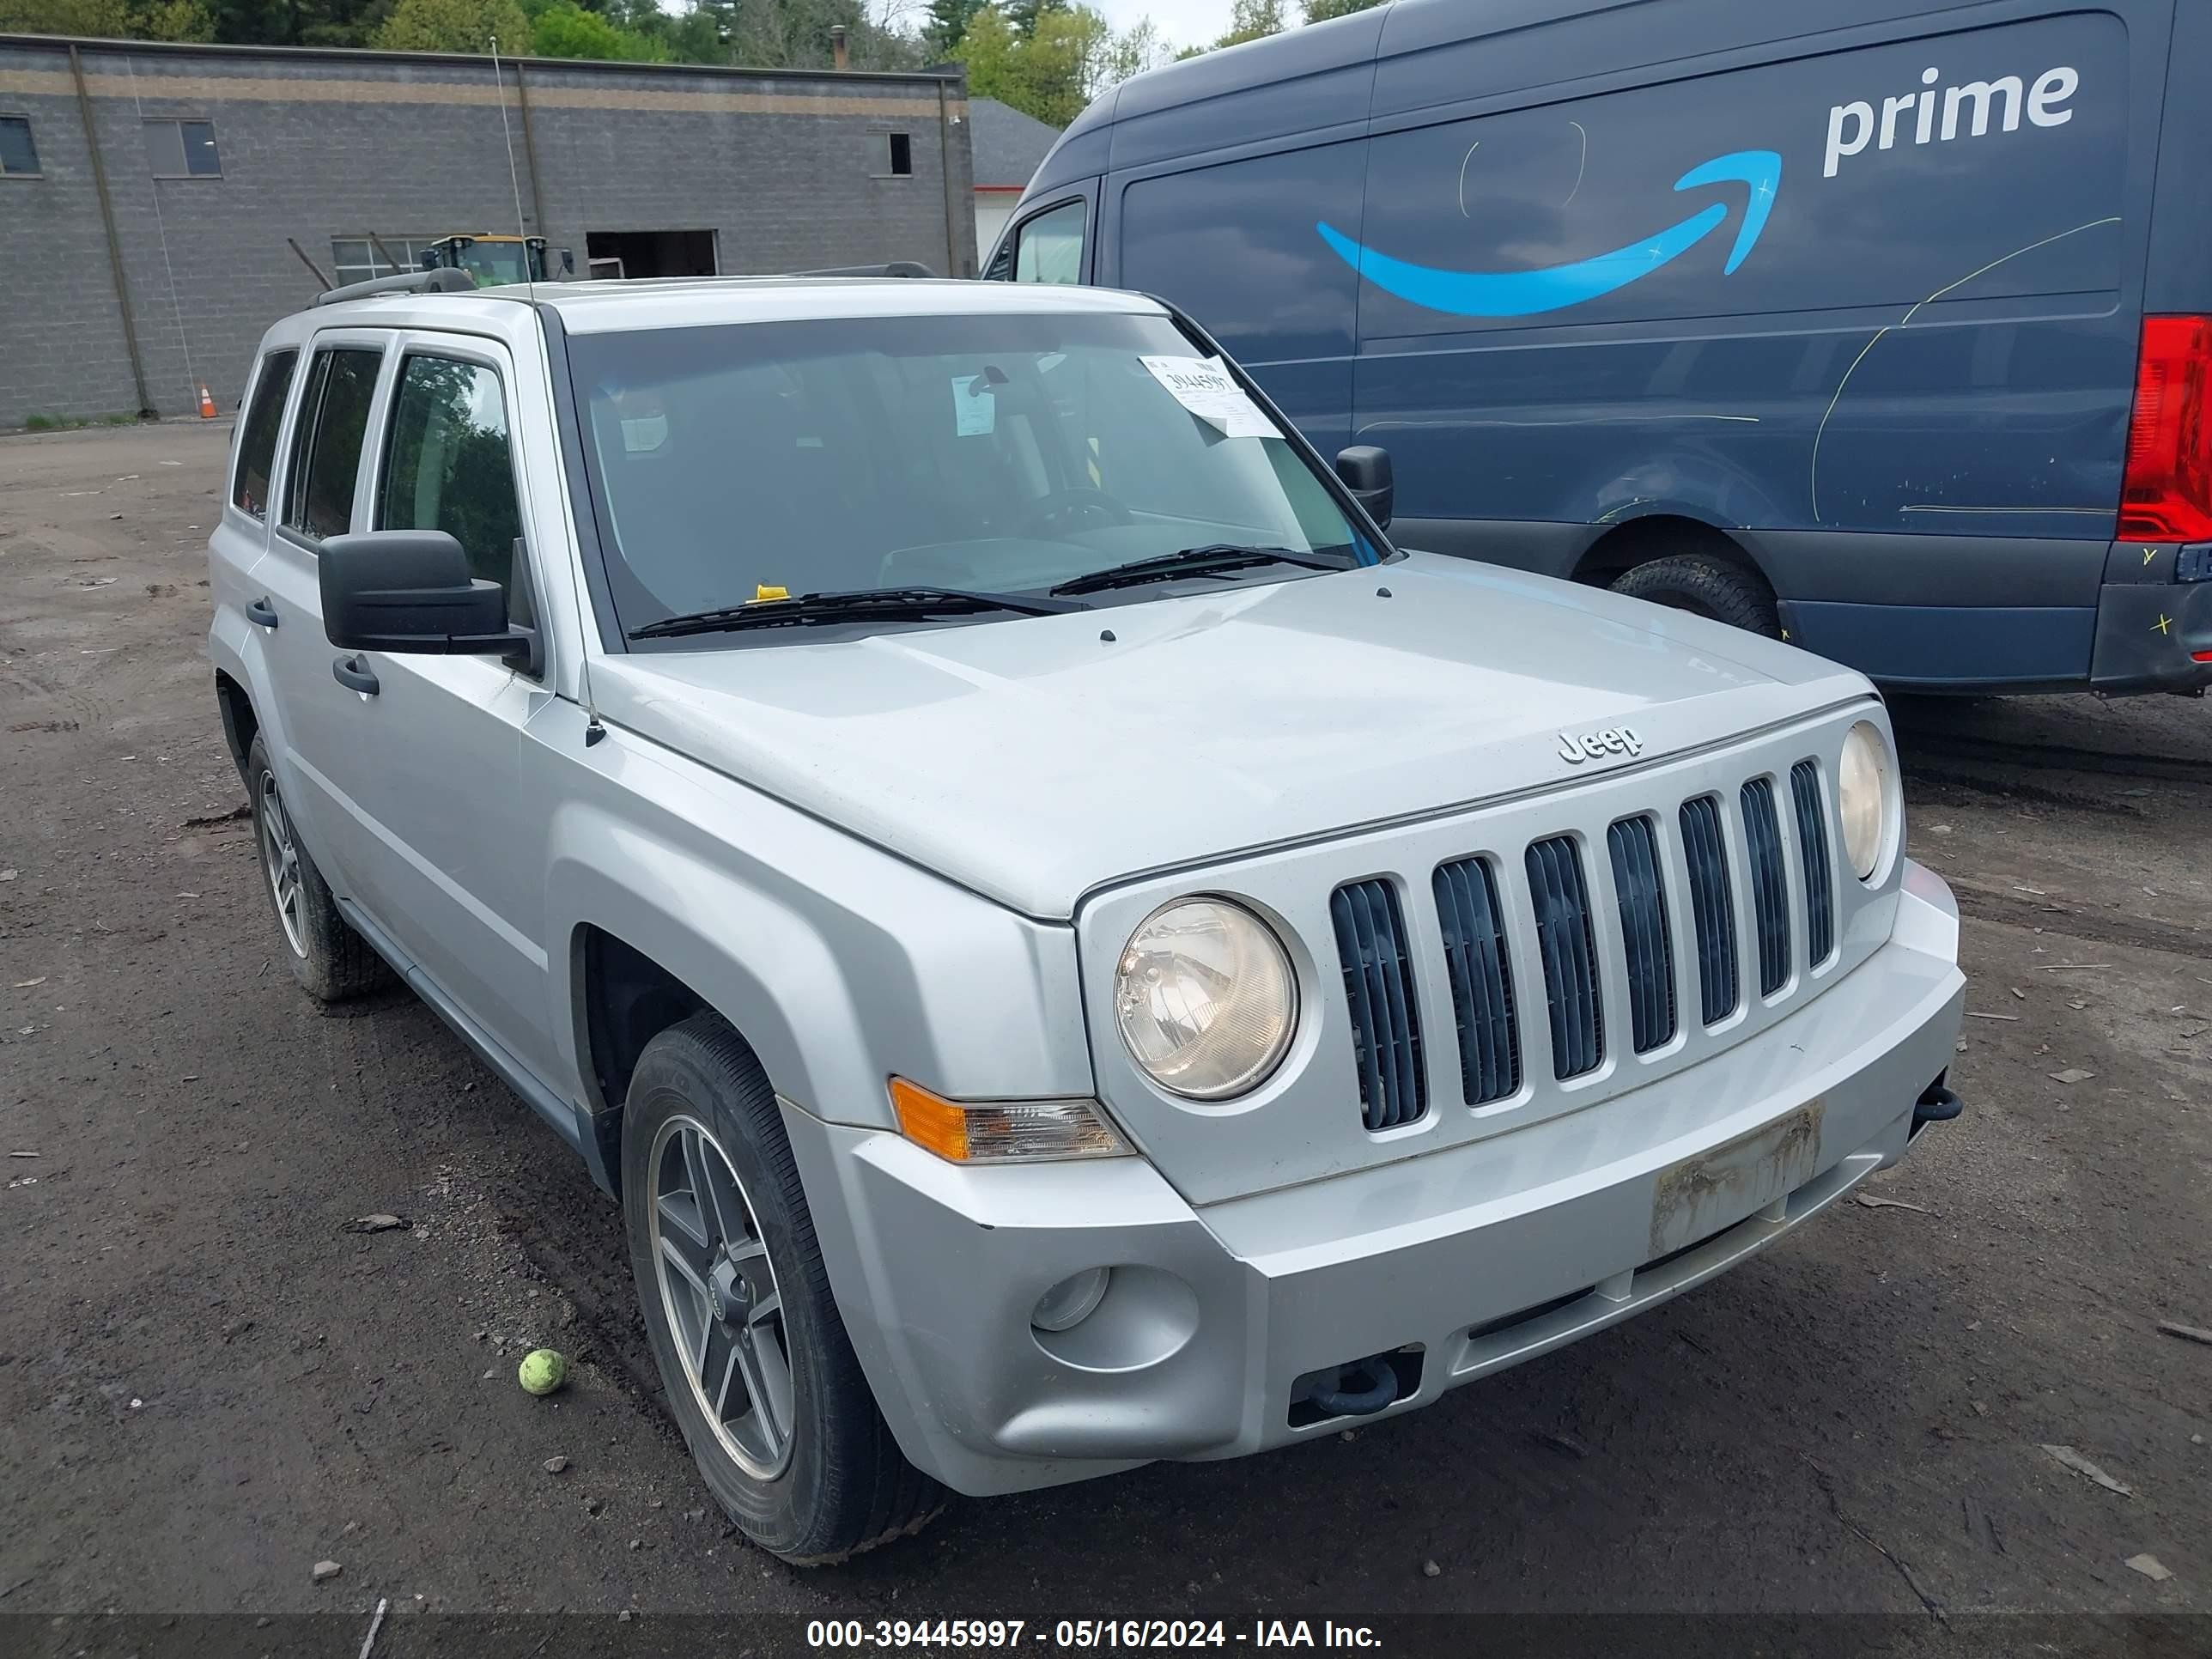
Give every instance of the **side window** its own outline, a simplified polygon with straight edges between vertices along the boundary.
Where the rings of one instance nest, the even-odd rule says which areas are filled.
[[[1015,250],[1015,282],[1076,285],[1082,281],[1086,204],[1078,198],[1027,220],[1018,229]]]
[[[315,354],[295,432],[288,475],[283,525],[315,541],[348,532],[368,416],[383,354],[371,348],[345,347],[322,349]]]
[[[521,523],[502,389],[498,374],[485,366],[433,356],[411,354],[402,363],[374,522],[378,529],[441,530],[453,536],[467,555],[472,574],[507,586],[509,617],[518,624],[529,625],[527,586],[513,581],[513,551]]]
[[[266,520],[279,427],[299,355],[295,349],[270,353],[264,361],[240,436],[232,495],[233,503],[258,520]]]

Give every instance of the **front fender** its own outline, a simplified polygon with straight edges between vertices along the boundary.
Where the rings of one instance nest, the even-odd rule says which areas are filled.
[[[1088,1095],[1092,1088],[1072,929],[1022,917],[630,733],[613,729],[576,771],[584,786],[567,792],[550,825],[547,892],[554,1006],[572,1011],[562,1033],[587,1102],[600,1112],[620,1103],[597,1101],[579,981],[581,929],[593,926],[624,942],[682,981],[743,1034],[781,1097],[825,1121],[892,1128],[884,1080],[896,1073],[953,1096],[997,1097]]]

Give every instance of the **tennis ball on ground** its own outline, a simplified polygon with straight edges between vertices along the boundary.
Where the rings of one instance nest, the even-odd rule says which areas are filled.
[[[566,1377],[566,1360],[557,1351],[540,1348],[529,1352],[521,1361],[518,1373],[520,1384],[526,1392],[537,1396],[550,1395],[562,1386]]]

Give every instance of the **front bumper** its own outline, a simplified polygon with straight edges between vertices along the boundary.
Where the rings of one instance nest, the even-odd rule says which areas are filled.
[[[884,1415],[908,1458],[957,1491],[982,1496],[1084,1479],[1152,1460],[1232,1457],[1343,1426],[1291,1408],[1298,1378],[1375,1354],[1401,1354],[1413,1386],[1391,1412],[1429,1404],[1448,1389],[1556,1347],[1678,1294],[1768,1245],[1905,1152],[1918,1097],[1949,1065],[1963,1016],[1955,906],[1939,878],[1909,866],[1891,941],[1798,1012],[1698,1066],[1567,1115],[1445,1152],[1194,1210],[1148,1163],[1134,1158],[977,1170],[949,1164],[890,1133],[826,1124],[787,1103],[784,1114],[842,1316]],[[1073,1331],[1042,1336],[1029,1323],[1037,1297],[1064,1277],[1100,1265],[1115,1270],[1103,1303]]]

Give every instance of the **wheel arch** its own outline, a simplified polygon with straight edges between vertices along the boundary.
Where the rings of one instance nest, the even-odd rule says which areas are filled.
[[[1571,573],[1572,580],[1606,587],[1630,571],[1668,556],[1700,552],[1722,560],[1756,577],[1773,593],[1775,582],[1759,558],[1741,539],[1707,520],[1677,511],[1648,512],[1609,526],[1585,549]]]
[[[260,727],[259,718],[247,689],[224,668],[215,670],[215,686],[226,747],[242,780],[246,775],[247,757]]]

